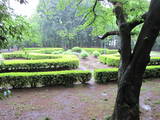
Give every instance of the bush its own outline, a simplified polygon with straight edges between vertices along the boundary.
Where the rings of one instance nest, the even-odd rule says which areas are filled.
[[[86,59],[89,55],[86,51],[82,51],[80,54],[80,56],[82,59]]]
[[[97,58],[99,55],[100,57],[100,53],[98,51],[94,51],[93,54],[93,56]]]
[[[118,67],[120,62],[119,57],[117,57],[113,55],[103,55],[99,56],[99,61],[102,63],[106,64],[110,66],[113,66]]]
[[[17,88],[30,87],[37,87],[37,85],[49,86],[62,85],[67,86],[71,86],[76,82],[80,81],[81,83],[85,83],[91,79],[91,72],[89,71],[79,71],[73,70],[71,71],[64,71],[46,72],[28,72],[22,73],[24,72],[8,73],[1,73],[0,76],[0,86],[9,85],[13,87],[13,88]]]
[[[39,48],[41,49],[29,50],[28,51],[28,52],[33,53],[40,53],[47,54],[51,54],[56,51],[64,51],[64,49],[62,48]]]
[[[118,50],[114,49],[108,49],[106,52],[106,54],[114,54],[118,53]]]
[[[72,59],[70,58],[64,58],[62,59],[50,59],[34,60],[5,60],[4,62],[1,66],[0,64],[0,72],[24,72],[28,71],[26,72],[39,71],[43,71],[60,70],[66,70],[78,68],[79,64],[79,61],[77,57],[77,59],[73,58]]]
[[[120,63],[120,58],[118,54],[113,54],[109,55],[101,55],[99,56],[99,60],[101,63],[106,64],[110,66],[113,66],[118,67]],[[151,57],[151,59],[148,65],[160,65],[160,57]]]
[[[57,51],[52,52],[52,54],[63,54],[63,51],[61,50]]]
[[[82,50],[82,48],[78,47],[73,47],[72,50],[74,52],[78,52],[79,54]]]
[[[94,72],[94,77],[97,83],[106,83],[113,80],[117,80],[118,78],[118,68],[111,68],[107,69],[96,69]],[[149,66],[147,67],[143,76],[143,78],[159,78],[160,76],[160,67],[159,65],[157,66]]]

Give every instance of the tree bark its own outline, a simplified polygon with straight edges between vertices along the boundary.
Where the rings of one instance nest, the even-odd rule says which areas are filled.
[[[131,55],[128,60],[129,60],[128,63],[124,62],[125,60],[122,59],[122,67],[123,69],[119,78],[118,83],[118,90],[114,111],[111,119],[114,120],[139,120],[140,118],[139,105],[139,101],[140,91],[142,83],[142,77],[148,63],[150,59],[150,53],[152,48],[159,33],[160,29],[160,0],[152,0],[150,6],[149,11],[146,18],[144,22],[144,24],[139,35],[138,40],[134,49],[133,54],[129,54]],[[127,57],[124,54],[125,50],[123,49],[128,46],[124,42],[125,37],[123,33],[121,33],[121,38],[122,36],[121,43],[122,45],[121,56]],[[120,32],[122,31],[120,28]]]

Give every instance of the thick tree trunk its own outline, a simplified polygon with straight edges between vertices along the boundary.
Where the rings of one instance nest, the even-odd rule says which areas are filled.
[[[122,62],[122,66],[124,67],[123,63],[124,64],[125,64],[125,70],[123,67],[122,73],[119,78],[118,85],[118,91],[115,105],[114,112],[111,119],[114,120],[138,120],[140,119],[139,104],[139,99],[140,91],[142,83],[142,77],[148,63],[150,59],[150,52],[157,37],[160,29],[160,0],[152,0],[150,6],[149,13],[145,21],[139,36],[138,39],[136,46],[133,53],[130,58],[129,62],[127,64]],[[120,56],[122,56],[125,54],[123,53],[120,54],[124,54]]]

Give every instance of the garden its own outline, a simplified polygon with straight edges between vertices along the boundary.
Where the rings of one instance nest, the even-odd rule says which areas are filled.
[[[160,11],[160,0],[0,0],[0,120],[160,120]]]
[[[120,61],[118,50],[114,49],[94,48],[86,48],[74,47],[71,49],[65,50],[62,48],[25,48],[19,51],[7,52],[1,53],[0,77],[1,95],[0,108],[2,108],[0,111],[1,118],[5,120],[22,119],[28,120],[31,119],[43,120],[47,119],[68,120],[74,120],[78,119],[87,120],[99,120],[107,118],[111,113],[113,109],[115,97],[117,90],[116,82],[118,78],[118,68]],[[159,91],[160,84],[159,80],[160,76],[160,53],[156,52],[152,52],[151,55],[152,56],[150,61],[143,76],[144,82],[141,93],[141,109],[142,119],[145,119],[149,117],[156,119],[160,119],[159,112],[159,100],[160,96]]]

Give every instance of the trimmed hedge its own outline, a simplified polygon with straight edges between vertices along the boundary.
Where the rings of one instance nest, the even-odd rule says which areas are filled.
[[[70,71],[64,71],[46,72],[24,72],[26,73],[21,72],[5,73],[1,73],[0,76],[0,86],[4,86],[9,85],[13,87],[13,88],[17,88],[30,87],[37,87],[38,85],[47,86],[53,86],[58,85],[71,86],[76,82],[80,81],[81,83],[85,83],[91,79],[91,72],[89,71],[79,71],[74,70]]]
[[[110,66],[113,66],[118,67],[120,62],[119,57],[117,57],[113,55],[101,55],[98,57],[100,62],[104,64],[106,64]]]
[[[33,53],[38,53],[51,54],[52,52],[59,51],[64,51],[64,49],[62,48],[24,48],[25,51]]]
[[[43,71],[60,70],[65,70],[74,69],[78,68],[79,64],[79,59],[68,59],[62,58],[64,59],[49,59],[33,60],[6,60],[2,62],[4,63],[0,65],[0,72],[32,72]]]
[[[118,78],[118,68],[110,68],[108,69],[96,69],[94,72],[94,77],[96,82],[99,83],[106,83],[113,80],[117,80]],[[160,76],[160,66],[148,66],[143,76],[143,78],[159,78]]]
[[[118,56],[120,55],[116,54],[111,54],[113,55],[100,55],[99,57],[99,61],[104,64],[106,64],[110,66],[113,66],[118,67],[120,63],[120,58]],[[151,57],[151,59],[148,65],[160,65],[160,57]]]
[[[69,56],[65,55],[58,55],[46,54],[34,53],[30,53],[18,52],[15,52],[11,53],[4,53],[2,54],[5,59],[14,59],[18,58],[31,59],[54,59],[63,58],[61,57],[66,58],[70,56],[68,55]],[[73,55],[72,57],[74,57]]]
[[[105,48],[83,48],[83,50],[84,50],[91,54],[95,51],[97,51],[102,54],[114,54],[118,52],[118,50],[109,49]]]

